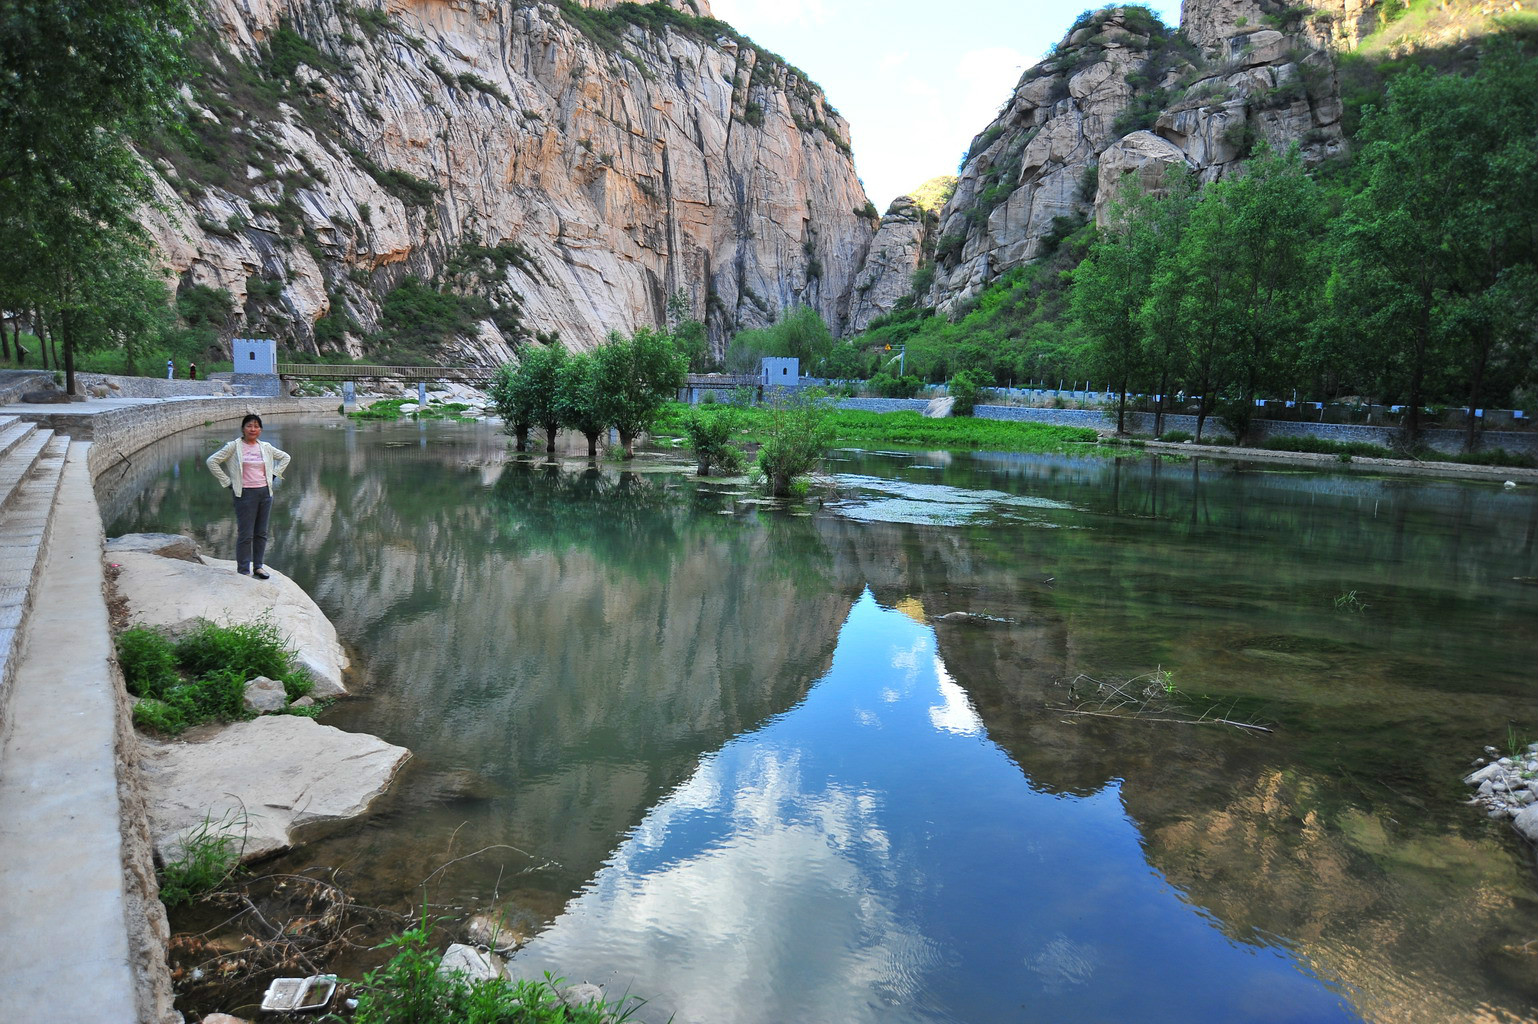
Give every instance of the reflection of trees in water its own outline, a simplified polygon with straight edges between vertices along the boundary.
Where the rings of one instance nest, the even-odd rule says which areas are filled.
[[[555,901],[584,880],[661,795],[688,775],[701,755],[792,706],[828,667],[837,633],[856,592],[830,588],[810,520],[700,514],[700,505],[720,504],[682,477],[519,462],[509,464],[489,490],[458,494],[453,480],[419,469],[411,495],[384,499],[346,547],[362,564],[320,569],[322,589],[334,604],[368,610],[346,630],[364,651],[377,694],[370,706],[336,712],[341,719],[414,748],[424,785],[433,786],[434,773],[467,770],[490,781],[491,800],[481,809],[400,798],[403,815],[389,832],[370,828],[301,856],[323,861],[359,842],[388,867],[376,883],[388,889],[426,873],[441,860],[448,835],[465,820],[456,850],[509,841],[559,858],[565,869],[541,880]],[[484,893],[497,863],[457,868],[453,884]],[[374,508],[375,496],[351,481],[337,503],[346,521],[355,502]]]
[[[655,575],[665,567],[660,558],[672,553],[679,544],[681,521],[688,514],[676,494],[655,475],[644,476],[633,472],[608,472],[593,466],[568,472],[555,463],[536,464],[524,461],[508,463],[491,491],[498,516],[499,537],[510,552],[555,551],[578,547],[603,561],[634,573]]]

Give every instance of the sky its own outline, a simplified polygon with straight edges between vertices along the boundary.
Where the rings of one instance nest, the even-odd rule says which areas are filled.
[[[992,121],[1024,71],[1041,60],[1083,10],[1101,6],[1088,0],[889,0],[709,0],[715,16],[808,74],[849,124],[856,168],[870,200],[883,214],[892,200],[937,175],[954,174],[971,140]],[[1171,26],[1178,25],[1180,0],[1151,0],[1146,4]]]

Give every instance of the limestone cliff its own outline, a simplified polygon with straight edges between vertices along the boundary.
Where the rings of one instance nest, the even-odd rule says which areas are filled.
[[[933,281],[917,301],[949,313],[1011,268],[1040,257],[1090,215],[1102,218],[1129,173],[1152,186],[1168,164],[1182,165],[1207,182],[1235,172],[1258,144],[1300,145],[1306,162],[1316,163],[1342,151],[1341,105],[1335,71],[1334,48],[1352,46],[1373,24],[1374,0],[1322,0],[1311,7],[1289,6],[1277,0],[1185,0],[1180,35],[1169,31],[1141,7],[1107,8],[1082,14],[1048,58],[1026,72],[994,121],[972,141],[954,195],[941,212]],[[907,293],[893,281],[910,279],[919,262],[895,266],[890,260],[862,270],[859,285],[882,301],[854,304],[864,321],[891,308],[885,296]]]
[[[955,176],[942,176],[926,183],[911,194],[896,197],[881,220],[854,288],[847,327],[850,332],[864,331],[875,318],[891,310],[913,290],[913,274],[920,265],[934,257],[939,211],[955,189]]]
[[[385,320],[404,335],[425,294],[408,277],[448,296],[463,349],[443,356],[500,362],[522,338],[556,331],[571,348],[591,348],[610,331],[664,323],[669,297],[681,292],[718,347],[736,327],[763,325],[790,304],[811,304],[839,331],[874,224],[849,153],[847,125],[801,73],[712,18],[704,0],[671,0],[669,5],[471,0],[208,0],[207,30],[190,46],[205,71],[186,92],[191,130],[185,137],[147,141],[142,150],[159,175],[165,211],[150,216],[170,267],[184,282],[226,290],[235,300],[228,333],[273,335],[294,350],[332,349],[360,356]],[[413,302],[388,303],[404,283]]]

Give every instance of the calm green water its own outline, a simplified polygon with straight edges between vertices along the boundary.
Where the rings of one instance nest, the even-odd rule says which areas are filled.
[[[322,424],[275,420],[264,436],[295,455],[288,486],[277,493],[270,561],[314,594],[353,653],[360,693],[324,720],[410,746],[417,756],[375,817],[292,855],[285,866],[334,865],[359,902],[407,908],[423,900],[457,920],[487,913],[527,940],[513,967],[534,977],[546,970],[648,997],[645,1022],[1394,1021],[1533,1020],[1538,992],[1537,889],[1530,855],[1508,827],[1463,804],[1468,760],[1515,729],[1538,737],[1538,586],[1538,506],[1531,491],[1197,462],[838,452],[836,494],[791,513],[758,502],[744,485],[698,482],[681,462],[653,455],[626,472],[613,463],[508,461],[504,437],[483,426]],[[101,486],[110,532],[184,531],[224,558],[234,545],[227,502],[200,464],[224,431],[170,438]],[[1132,680],[1135,717],[1117,717],[1102,685]],[[1269,727],[1270,732],[1189,721],[1202,716]]]

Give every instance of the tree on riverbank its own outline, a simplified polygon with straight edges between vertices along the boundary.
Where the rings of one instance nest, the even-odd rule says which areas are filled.
[[[185,74],[184,42],[193,25],[193,10],[186,0],[140,0],[132,4],[105,4],[88,0],[15,0],[0,10],[0,307],[36,310],[62,344],[68,391],[74,393],[74,354],[83,332],[82,318],[119,307],[95,307],[96,296],[128,274],[146,278],[147,237],[135,219],[142,205],[153,200],[149,178],[127,141],[130,132],[171,121],[181,77]]]

